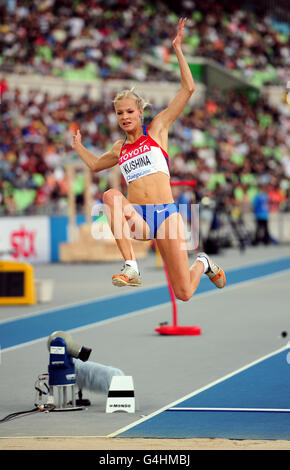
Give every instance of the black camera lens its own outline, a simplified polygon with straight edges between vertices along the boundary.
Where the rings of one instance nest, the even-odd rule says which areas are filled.
[[[84,347],[83,345],[79,353],[78,358],[84,362],[86,362],[88,360],[91,353],[92,349]]]

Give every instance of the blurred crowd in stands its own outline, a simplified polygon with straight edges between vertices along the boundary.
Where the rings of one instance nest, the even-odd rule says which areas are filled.
[[[119,78],[143,80],[171,79],[158,68],[148,64],[144,59],[144,54],[163,63],[170,63],[173,56],[171,42],[175,35],[178,15],[186,15],[188,19],[185,30],[184,52],[192,57],[199,57],[212,59],[226,68],[245,75],[253,83],[285,83],[290,64],[289,34],[290,28],[287,18],[287,6],[284,15],[276,17],[270,2],[266,2],[268,7],[262,11],[254,9],[261,2],[249,2],[242,5],[239,1],[211,0],[182,0],[178,2],[169,1],[117,0],[0,0],[0,8],[1,20],[0,25],[1,67],[3,71],[17,73],[32,73],[69,78]]]
[[[196,179],[195,202],[200,202],[218,195],[221,187],[224,204],[250,206],[260,184],[266,185],[270,197],[271,211],[289,210],[290,182],[290,158],[289,107],[286,102],[278,109],[271,108],[262,95],[253,98],[244,91],[224,91],[214,90],[208,94],[203,105],[188,105],[183,115],[175,122],[170,131],[169,150],[171,178],[181,180]],[[104,86],[99,100],[93,99],[85,93],[77,99],[67,94],[57,97],[35,90],[26,94],[18,89],[10,89],[8,84],[2,80],[2,109],[0,155],[0,202],[1,214],[65,213],[67,209],[67,195],[68,187],[65,165],[72,162],[82,163],[71,147],[73,133],[80,127],[84,145],[96,155],[101,155],[117,140],[122,137],[112,104],[113,94]],[[103,192],[112,184],[112,170],[107,170],[93,176],[92,192],[94,200],[100,200]],[[74,189],[79,205],[83,203],[84,173],[79,172],[74,183]],[[149,122],[161,109],[154,102],[145,109],[145,123]],[[122,191],[126,189],[122,180]]]
[[[133,79],[141,82],[138,91],[142,96],[142,82],[150,80],[176,80],[176,76],[155,64],[171,64],[173,59],[171,42],[175,34],[178,16],[187,16],[184,44],[184,51],[187,56],[212,59],[236,74],[242,74],[254,84],[282,84],[285,89],[290,62],[288,10],[286,0],[279,0],[280,9],[260,7],[263,2],[249,2],[242,6],[238,1],[188,0],[162,2],[117,0],[0,0],[0,62],[2,71],[7,74],[0,77],[1,108],[0,173],[0,215],[43,214],[67,214],[68,200],[68,183],[65,165],[73,162],[82,163],[71,147],[72,137],[78,127],[82,130],[83,144],[96,155],[101,155],[122,135],[118,127],[112,103],[114,96],[105,83],[107,79]],[[243,212],[254,208],[257,225],[256,240],[262,227],[264,240],[268,239],[264,208],[265,192],[269,201],[269,212],[290,211],[290,108],[286,98],[277,108],[272,107],[263,94],[249,89],[243,90],[222,91],[218,89],[207,90],[204,104],[189,104],[170,130],[169,149],[171,179],[196,181],[195,191],[173,188],[178,202],[195,202],[214,211],[213,227],[221,213],[226,213],[238,235],[242,247],[245,243],[241,230],[240,216]],[[20,88],[13,88],[9,82],[9,72],[20,75],[32,73],[44,78],[48,76],[89,80],[100,79],[103,87],[100,99],[93,98],[87,89],[80,98],[65,94],[58,96],[32,89],[26,93]],[[112,169],[93,175],[92,194],[94,201],[101,201],[103,192],[117,180]],[[77,172],[73,187],[79,210],[84,205],[84,172]],[[146,124],[162,109],[153,101],[145,111]],[[121,189],[126,192],[125,182],[121,179]]]

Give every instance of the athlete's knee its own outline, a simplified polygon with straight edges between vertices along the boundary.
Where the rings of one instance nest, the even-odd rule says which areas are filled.
[[[110,206],[114,205],[114,203],[116,203],[118,199],[116,198],[122,198],[122,194],[117,190],[113,188],[111,188],[103,193],[103,203]]]
[[[190,300],[192,296],[192,294],[191,290],[188,289],[181,286],[182,287],[175,288],[174,291],[176,298],[185,302]]]

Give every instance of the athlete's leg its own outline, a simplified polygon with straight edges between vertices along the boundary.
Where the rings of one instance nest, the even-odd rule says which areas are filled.
[[[126,260],[135,260],[136,258],[132,245],[131,238],[135,239],[144,240],[149,239],[150,233],[150,229],[140,214],[138,214],[131,203],[124,197],[122,193],[114,189],[110,189],[104,193],[103,198],[106,216],[112,232],[115,238],[118,247],[125,261]]]
[[[157,232],[156,242],[167,269],[170,281],[176,297],[181,300],[186,301],[190,299],[198,287],[203,273],[206,273],[210,280],[214,283],[216,287],[221,288],[225,286],[225,275],[222,269],[218,266],[204,253],[199,253],[198,257],[190,268],[189,265],[183,221],[179,213],[174,213],[165,220]]]
[[[110,189],[104,193],[103,200],[105,207],[105,212],[112,232],[115,238],[118,247],[125,262],[120,274],[113,275],[112,280],[113,285],[120,287],[125,286],[141,286],[141,279],[131,239],[146,240],[150,238],[150,230],[143,218],[120,192],[114,189]]]
[[[181,300],[186,301],[190,299],[196,290],[200,282],[201,277],[204,272],[204,264],[200,261],[196,261],[190,269],[189,264],[186,242],[183,220],[179,213],[173,213],[161,225],[157,232],[156,241],[161,255],[166,266],[171,283],[176,297]]]

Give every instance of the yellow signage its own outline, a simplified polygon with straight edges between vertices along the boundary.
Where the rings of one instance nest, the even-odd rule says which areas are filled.
[[[34,277],[34,271],[33,266],[25,263],[10,261],[6,261],[0,260],[0,305],[15,305],[36,304],[36,299]]]

